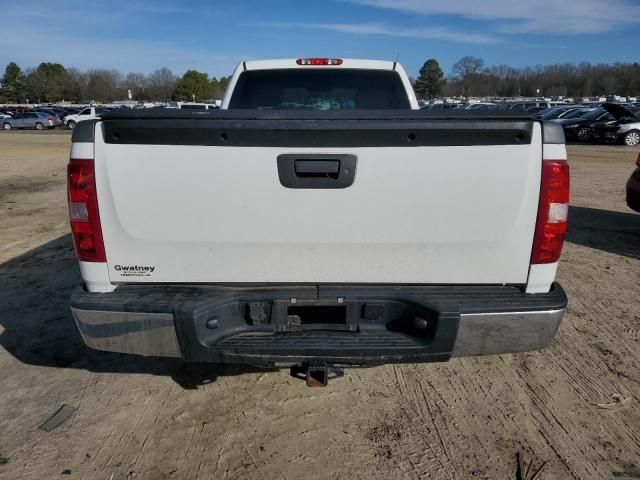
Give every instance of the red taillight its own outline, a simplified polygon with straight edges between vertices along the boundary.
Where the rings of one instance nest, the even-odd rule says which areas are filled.
[[[309,65],[313,66],[334,65],[340,65],[343,63],[343,59],[326,58],[307,58],[305,59],[297,59],[296,61],[297,65]]]
[[[560,256],[566,231],[569,200],[569,167],[566,160],[543,160],[542,165],[540,196],[531,259],[531,264],[543,264],[557,262]]]
[[[89,262],[105,262],[106,260],[98,210],[94,171],[94,162],[90,159],[71,159],[68,165],[68,191],[69,213],[72,235],[76,254],[79,260]]]
[[[639,154],[636,160],[636,166],[640,167],[640,154]]]

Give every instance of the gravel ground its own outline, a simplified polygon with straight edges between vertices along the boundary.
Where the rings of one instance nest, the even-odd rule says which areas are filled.
[[[389,366],[351,370],[324,389],[310,389],[284,372],[200,365],[91,351],[83,345],[69,314],[68,296],[81,281],[67,233],[65,175],[70,135],[56,132],[0,132],[0,447],[0,480],[63,478],[76,479],[324,479],[531,479],[533,470],[543,467],[538,479],[609,479],[626,471],[628,478],[640,478],[640,216],[624,205],[624,186],[639,150],[621,147],[571,146],[569,152],[572,174],[571,225],[558,276],[570,297],[570,308],[553,345],[543,352],[452,360],[445,364]],[[49,434],[37,427],[65,403],[76,411]],[[529,474],[516,472],[518,459],[533,466]]]

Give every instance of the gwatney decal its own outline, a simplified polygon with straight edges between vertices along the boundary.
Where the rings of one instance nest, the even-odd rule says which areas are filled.
[[[150,276],[154,271],[156,267],[154,266],[128,265],[122,265],[118,264],[113,267],[117,271],[123,276]]]

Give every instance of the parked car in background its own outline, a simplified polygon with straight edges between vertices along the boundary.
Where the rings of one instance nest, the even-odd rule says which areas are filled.
[[[33,128],[38,130],[51,129],[61,125],[61,121],[56,117],[42,112],[27,112],[25,113],[19,113],[13,116],[12,118],[3,120],[3,129],[8,130],[15,128],[19,129],[26,128]]]
[[[626,185],[626,202],[629,207],[637,212],[640,212],[640,155],[639,153],[636,163],[636,167],[637,167],[631,175]]]
[[[53,106],[49,107],[46,107],[62,115],[62,119],[63,117],[76,112],[71,112],[61,107]]]
[[[13,113],[22,113],[33,112],[34,110],[33,108],[29,107],[13,107],[9,110]]]
[[[576,139],[584,143],[600,139],[595,133],[599,129],[607,126],[615,121],[615,116],[606,111],[601,111],[596,117],[596,113],[583,117],[576,122],[565,126],[565,135]]]
[[[639,110],[635,107],[612,103],[607,103],[602,106],[613,118],[613,121],[600,125],[594,126],[594,136],[601,141],[611,143],[617,143],[632,146],[640,145],[640,117]]]
[[[464,104],[452,103],[436,103],[423,106],[422,109],[432,111],[446,111],[460,109],[465,109],[468,105]]]
[[[544,109],[549,108],[552,106],[549,102],[543,101],[532,101],[528,102],[507,102],[505,109],[510,110],[522,110],[529,111],[530,109],[534,109],[542,107]]]
[[[201,103],[189,102],[178,102],[178,108],[188,110],[186,109],[193,110],[207,110],[219,108],[216,105],[212,104]]]
[[[635,124],[628,124],[620,126],[617,133],[616,143],[621,143],[630,146],[635,146],[640,144],[640,122]]]
[[[68,115],[64,117],[63,122],[69,128],[73,129],[78,122],[90,119],[100,118],[98,117],[102,114],[110,110],[102,107],[87,107],[76,114]]]
[[[5,111],[1,110],[0,111],[0,120],[8,119],[12,118],[12,115]]]
[[[489,110],[494,109],[496,108],[496,104],[491,102],[477,102],[479,103],[475,103],[464,106],[465,111],[466,110]]]
[[[538,118],[542,120],[551,120],[561,118],[563,118],[573,112],[580,110],[584,110],[584,107],[577,106],[573,105],[568,105],[564,106],[551,107],[546,109],[538,112]]]
[[[615,118],[607,111],[599,107],[600,108],[579,110],[567,115],[563,118],[550,121],[558,123],[563,127],[566,139],[577,140],[584,142],[590,141],[593,133],[593,122],[611,121]]]
[[[39,107],[34,110],[37,112],[45,113],[56,117],[61,121],[68,114],[64,111],[60,109],[47,107]]]

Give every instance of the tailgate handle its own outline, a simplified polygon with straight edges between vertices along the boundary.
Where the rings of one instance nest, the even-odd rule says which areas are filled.
[[[353,184],[355,176],[357,157],[351,154],[281,154],[277,158],[278,175],[281,185],[287,188],[310,189],[341,189],[346,188]]]
[[[296,175],[300,177],[328,177],[337,178],[340,170],[340,160],[294,160],[294,166]]]

